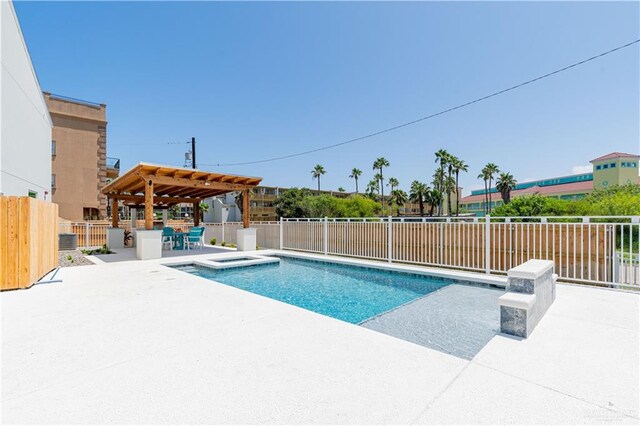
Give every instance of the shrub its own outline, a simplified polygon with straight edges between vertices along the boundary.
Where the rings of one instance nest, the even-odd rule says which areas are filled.
[[[226,246],[226,242],[224,241],[222,241],[221,244],[222,247],[225,247]]]
[[[214,245],[215,246],[217,241],[216,238],[211,238],[210,243],[210,245]]]

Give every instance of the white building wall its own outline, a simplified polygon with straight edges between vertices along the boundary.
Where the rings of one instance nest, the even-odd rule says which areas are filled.
[[[31,191],[36,191],[38,199],[51,200],[51,135],[52,123],[19,24],[12,1],[0,0],[0,182],[0,194],[26,196]]]

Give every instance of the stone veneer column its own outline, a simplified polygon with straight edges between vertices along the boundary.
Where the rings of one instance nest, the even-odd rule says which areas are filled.
[[[555,282],[558,276],[554,274],[554,262],[546,260],[530,260],[509,270],[508,277],[507,292],[499,298],[501,333],[527,338],[531,333],[556,298]]]
[[[106,125],[104,126],[98,126],[98,148],[97,152],[98,162],[98,180],[97,187],[99,207],[99,215],[102,220],[107,217],[107,197],[101,193],[102,188],[106,185],[107,172],[106,171],[106,146],[107,142],[106,133]],[[106,107],[105,105],[101,105],[102,108]]]

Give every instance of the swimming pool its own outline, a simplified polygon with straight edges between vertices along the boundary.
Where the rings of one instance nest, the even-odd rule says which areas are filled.
[[[217,270],[195,265],[172,266],[177,269],[205,278],[267,297],[348,322],[356,324],[452,284],[452,280],[406,273],[386,271],[354,266],[282,257],[280,263],[221,270]]]

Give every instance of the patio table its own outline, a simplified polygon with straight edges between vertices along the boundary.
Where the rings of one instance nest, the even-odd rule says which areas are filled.
[[[184,238],[187,233],[183,232],[174,232],[174,249],[177,250],[184,250]]]

